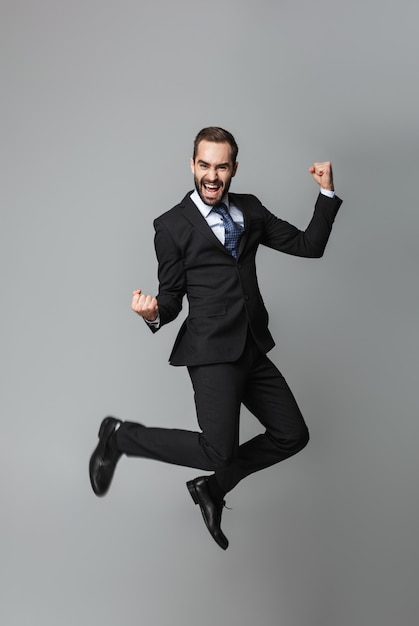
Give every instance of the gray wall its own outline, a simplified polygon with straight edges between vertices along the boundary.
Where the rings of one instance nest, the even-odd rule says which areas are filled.
[[[214,623],[245,626],[410,626],[418,620],[417,459],[418,256],[417,163],[419,93],[417,73],[419,8],[414,0],[282,1],[215,0],[211,3],[134,0],[1,0],[2,91],[1,238],[2,275],[1,336],[1,623],[7,626],[107,625],[208,626]],[[193,186],[188,161],[195,132],[207,124],[223,125],[238,137],[240,166],[232,190],[256,193],[271,210],[302,228],[308,223],[317,190],[307,170],[313,160],[333,160],[337,190],[344,200],[325,258],[319,261],[296,259],[264,250],[259,253],[260,278],[277,346],[271,354],[293,388],[311,430],[312,442],[301,455],[244,481],[228,498],[232,510],[224,512],[223,527],[232,544],[225,554],[212,542],[183,484],[197,472],[142,460],[122,460],[109,496],[99,501],[90,490],[87,467],[101,418],[109,413],[155,425],[195,428],[193,399],[186,371],[168,366],[167,359],[180,319],[154,337],[129,309],[132,289],[156,290],[152,219],[175,204]],[[258,425],[243,413],[243,438],[258,432]]]

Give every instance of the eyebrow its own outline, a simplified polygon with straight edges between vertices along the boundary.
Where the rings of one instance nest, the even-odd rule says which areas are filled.
[[[230,164],[229,162],[225,162],[223,163],[218,164],[214,167],[222,167],[229,166]],[[210,164],[201,159],[199,159],[198,162],[198,164],[205,165],[209,166]]]

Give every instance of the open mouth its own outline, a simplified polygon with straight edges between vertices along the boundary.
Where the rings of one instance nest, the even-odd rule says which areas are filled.
[[[207,195],[211,196],[216,195],[217,195],[219,191],[221,188],[221,184],[217,184],[203,183],[203,187]]]

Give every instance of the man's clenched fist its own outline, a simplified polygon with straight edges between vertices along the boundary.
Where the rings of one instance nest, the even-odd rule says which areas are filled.
[[[334,191],[333,179],[332,166],[331,162],[316,162],[309,168],[309,172],[311,173],[313,178],[322,188],[327,190]]]
[[[148,321],[151,322],[156,320],[159,312],[157,300],[155,297],[148,295],[143,294],[141,290],[134,290],[132,296],[132,301],[131,306],[132,310]]]

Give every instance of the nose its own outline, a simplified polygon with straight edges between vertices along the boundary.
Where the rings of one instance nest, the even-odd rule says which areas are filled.
[[[210,182],[215,182],[217,179],[218,178],[217,171],[215,168],[211,168],[208,173],[208,178]]]

